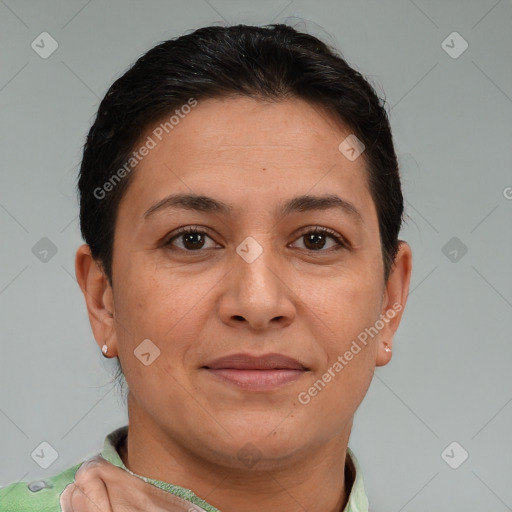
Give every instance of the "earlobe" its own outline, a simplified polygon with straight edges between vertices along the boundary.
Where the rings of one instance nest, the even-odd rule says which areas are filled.
[[[400,323],[407,299],[409,291],[410,280],[412,271],[412,252],[410,247],[406,242],[400,241],[399,249],[397,254],[387,282],[385,288],[382,305],[381,318],[384,326],[380,333],[376,356],[376,366],[382,366],[386,364],[391,360],[393,341],[394,336]]]
[[[112,289],[104,272],[99,263],[95,261],[91,254],[90,248],[87,244],[83,244],[78,248],[75,259],[75,270],[77,281],[83,294],[85,299],[91,326],[97,344],[101,349],[106,343],[108,346],[108,355],[113,356],[117,355],[117,345],[115,337],[115,332],[113,315],[114,309],[113,296]]]

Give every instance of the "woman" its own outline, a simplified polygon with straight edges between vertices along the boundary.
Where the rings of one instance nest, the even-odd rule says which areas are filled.
[[[354,414],[369,388],[375,367],[387,364],[408,293],[411,270],[411,249],[398,238],[404,204],[390,126],[382,103],[366,80],[319,40],[283,25],[260,27],[207,27],[154,47],[112,85],[101,104],[85,145],[79,181],[81,229],[85,242],[76,253],[76,276],[85,299],[94,336],[105,357],[117,357],[128,386],[129,424],[108,435],[100,458],[77,474],[80,464],[44,482],[14,484],[0,490],[0,510],[94,511],[149,510],[293,511],[360,512],[369,510],[360,466],[348,445]]]

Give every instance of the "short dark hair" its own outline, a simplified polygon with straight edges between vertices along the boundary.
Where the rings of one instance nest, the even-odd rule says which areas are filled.
[[[243,95],[269,101],[278,101],[295,97],[323,106],[348,128],[365,146],[364,157],[367,169],[368,186],[377,211],[384,268],[384,278],[386,282],[399,246],[398,236],[402,223],[403,203],[397,159],[384,100],[379,99],[373,87],[335,51],[315,37],[283,24],[274,24],[261,27],[245,25],[203,27],[180,37],[159,43],[138,59],[132,67],[112,84],[102,101],[85,143],[78,184],[80,199],[80,223],[82,235],[96,261],[100,263],[111,285],[114,232],[119,204],[131,181],[132,173],[126,173],[126,166],[138,142],[147,129],[194,98],[195,100]]]
[[[208,26],[183,36],[160,43],[139,58],[132,67],[112,84],[101,103],[85,143],[78,183],[80,199],[80,225],[83,238],[90,247],[92,256],[101,266],[111,286],[114,232],[119,204],[131,181],[130,167],[136,168],[136,162],[131,162],[134,150],[148,129],[192,101],[241,95],[267,101],[279,101],[291,98],[299,98],[323,107],[352,132],[365,146],[364,157],[367,170],[367,183],[377,211],[384,268],[384,282],[388,277],[400,243],[398,237],[403,217],[403,201],[397,160],[384,100],[379,99],[372,86],[335,51],[315,37],[283,24],[274,24],[262,27],[242,25],[224,27]],[[115,381],[123,393],[127,384],[118,358]],[[122,393],[125,404],[128,395]]]

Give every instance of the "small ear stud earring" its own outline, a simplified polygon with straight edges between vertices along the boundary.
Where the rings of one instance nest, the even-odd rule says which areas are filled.
[[[391,352],[392,349],[386,344],[385,347],[384,351],[385,350],[387,352]]]
[[[101,349],[104,356],[105,357],[107,357],[108,348],[107,344],[104,344]]]

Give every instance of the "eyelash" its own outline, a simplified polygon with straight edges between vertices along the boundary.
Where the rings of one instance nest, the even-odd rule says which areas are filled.
[[[344,248],[349,248],[350,246],[344,237],[335,231],[329,228],[319,226],[312,228],[299,234],[298,239],[306,235],[315,234],[320,234],[329,235],[336,243],[338,247],[325,250],[321,249],[317,250],[312,250],[304,249],[313,253],[319,253],[324,252],[328,253],[334,250],[338,250]],[[211,239],[211,231],[207,228],[195,226],[185,226],[175,231],[172,235],[163,245],[165,247],[171,248],[171,250],[177,250],[189,253],[197,253],[202,252],[202,249],[195,250],[189,250],[178,248],[172,248],[172,243],[181,236],[187,234],[200,234],[209,236]]]

